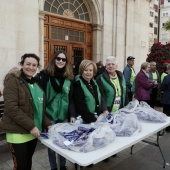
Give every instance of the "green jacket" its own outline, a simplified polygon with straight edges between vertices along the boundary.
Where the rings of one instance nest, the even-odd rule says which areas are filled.
[[[90,112],[92,113],[96,112],[95,111],[96,102],[95,99],[92,94],[87,88],[86,86],[80,78],[76,78],[78,79],[75,81],[80,81],[81,86],[84,92],[85,97],[85,101]],[[99,103],[99,108],[101,104],[101,96],[99,88],[95,80],[93,80],[93,81],[97,88],[98,99]]]
[[[98,83],[102,94],[102,98],[105,98],[102,100],[103,108],[104,108],[110,112],[111,112],[114,101],[116,96],[115,92],[116,90],[114,86],[110,80],[110,79],[109,75],[107,71],[104,72],[104,73],[97,78],[97,83]],[[120,108],[124,107],[126,105],[127,99],[126,88],[126,84],[125,79],[122,73],[122,72],[116,70],[117,75],[120,83],[121,89],[121,103]]]
[[[61,93],[57,93],[52,86],[51,81],[50,83],[50,79],[48,83],[47,82],[46,93],[46,113],[48,117],[52,120],[56,121],[57,120],[64,120],[68,118],[69,99],[70,86],[71,84],[70,80],[66,79],[65,78]]]

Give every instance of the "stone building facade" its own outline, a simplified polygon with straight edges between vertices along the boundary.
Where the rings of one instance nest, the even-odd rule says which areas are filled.
[[[148,51],[148,38],[149,30],[148,26],[149,20],[150,1],[148,0],[14,0],[1,0],[0,5],[0,35],[1,39],[0,44],[0,56],[1,60],[0,65],[0,84],[2,85],[4,76],[12,67],[17,66],[21,56],[25,53],[36,53],[41,59],[41,64],[43,68],[53,56],[55,50],[62,49],[66,50],[70,59],[70,63],[74,66],[80,60],[85,58],[94,60],[96,62],[100,60],[105,61],[105,56],[112,55],[118,58],[119,63],[119,67],[118,69],[122,71],[126,63],[127,56],[132,55],[136,58],[135,69],[139,72],[140,64],[145,61]]]

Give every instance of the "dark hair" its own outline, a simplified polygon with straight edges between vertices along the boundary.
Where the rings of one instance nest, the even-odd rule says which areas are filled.
[[[38,64],[39,67],[40,65],[39,61],[40,63],[40,58],[35,54],[31,53],[27,53],[22,56],[21,57],[21,61],[18,63],[22,66],[24,63],[26,58],[33,58],[37,60]]]
[[[164,63],[163,66],[163,72],[166,72],[167,71],[167,67],[169,63]]]
[[[59,54],[63,53],[65,56],[67,60],[66,61],[66,66],[65,64],[66,69],[65,70],[64,77],[68,78],[69,79],[73,79],[73,73],[72,68],[71,68],[69,63],[68,60],[66,52],[62,50],[60,50],[56,52],[53,57],[47,65],[45,69],[45,70],[50,76],[54,76],[56,66],[55,62],[56,56],[57,58]]]

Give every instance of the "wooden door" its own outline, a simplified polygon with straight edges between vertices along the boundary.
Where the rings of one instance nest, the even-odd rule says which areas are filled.
[[[55,16],[46,15],[45,17],[44,30],[44,65],[45,67],[52,57],[53,57],[56,50],[62,50],[66,51],[68,58],[74,69],[78,62],[79,64],[82,59],[92,59],[92,26],[91,24],[78,21],[70,20],[66,18],[54,17]]]

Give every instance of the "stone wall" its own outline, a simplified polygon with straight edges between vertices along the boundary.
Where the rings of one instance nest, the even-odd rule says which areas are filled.
[[[38,1],[36,0],[17,0],[13,1],[9,0],[1,0],[0,7],[0,35],[1,39],[0,44],[0,78],[0,89],[2,88],[3,80],[5,75],[12,67],[17,66],[21,56],[25,53],[35,53],[38,55],[39,50],[38,49],[38,42],[39,37],[38,28]]]

